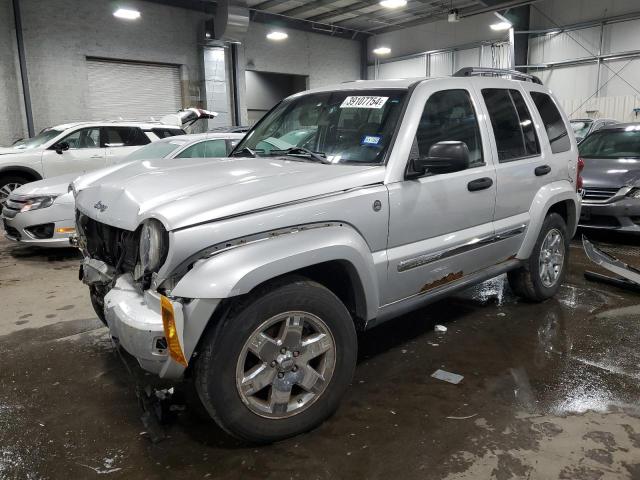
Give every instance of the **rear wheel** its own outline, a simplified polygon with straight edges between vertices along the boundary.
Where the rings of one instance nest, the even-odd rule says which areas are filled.
[[[31,180],[25,177],[18,175],[8,175],[0,177],[0,207],[3,206],[12,191],[27,183],[31,181]]]
[[[252,442],[265,443],[279,440],[313,429],[335,411],[352,378],[356,360],[357,344],[354,324],[346,308],[333,293],[318,283],[299,278],[290,278],[256,292],[234,307],[218,327],[210,331],[204,342],[196,369],[196,385],[200,397],[208,412],[224,430],[239,438]]]
[[[563,218],[556,213],[551,213],[546,218],[531,255],[523,267],[508,273],[509,283],[514,293],[530,301],[541,302],[555,295],[563,282],[568,264],[569,249],[566,224]]]

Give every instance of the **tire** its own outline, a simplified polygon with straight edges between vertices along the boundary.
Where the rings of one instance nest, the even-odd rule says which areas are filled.
[[[345,306],[330,290],[315,282],[299,277],[287,277],[279,281],[259,288],[231,307],[217,326],[209,330],[202,341],[195,369],[195,384],[200,398],[208,412],[221,428],[239,439],[253,443],[270,443],[305,432],[317,426],[334,413],[353,376],[357,353],[357,339],[353,321]],[[248,373],[251,368],[260,370],[264,376],[255,376],[256,383],[266,379],[264,388],[259,388],[249,377]],[[270,337],[258,347],[248,340],[257,338],[259,331]],[[325,351],[314,358],[311,345]],[[305,329],[299,338],[294,334],[299,328],[300,323]],[[278,398],[276,386],[281,387],[284,397]],[[324,374],[318,378],[308,367]],[[304,339],[308,346],[302,345],[299,339]],[[283,325],[290,327],[288,335]],[[307,382],[306,389],[300,385]]]
[[[106,320],[104,309],[104,294],[94,287],[90,285],[90,297],[92,306],[97,316],[104,325],[108,327]]]
[[[523,266],[515,270],[508,272],[508,280],[512,290],[517,295],[529,301],[540,302],[552,297],[557,293],[565,277],[569,258],[569,243],[566,224],[563,218],[557,213],[551,213],[546,217],[530,257]],[[549,236],[559,234],[558,252],[562,254],[562,261],[559,262],[556,252],[550,257],[545,253],[541,254],[545,240],[549,240]],[[546,267],[542,265],[543,257],[550,262]],[[551,268],[556,274],[546,275]]]
[[[0,177],[0,207],[3,205],[11,192],[20,186],[21,186],[32,181],[32,180],[28,178],[20,175],[11,174]]]

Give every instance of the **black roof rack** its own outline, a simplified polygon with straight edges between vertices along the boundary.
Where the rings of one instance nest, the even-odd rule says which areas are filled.
[[[515,70],[483,67],[463,67],[452,75],[456,77],[485,76],[502,77],[508,77],[517,80],[528,81],[542,85],[542,81],[536,76]]]

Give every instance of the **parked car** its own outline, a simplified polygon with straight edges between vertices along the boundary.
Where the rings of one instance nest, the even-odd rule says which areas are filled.
[[[617,124],[620,123],[616,120],[612,119],[591,119],[587,118],[585,119],[572,119],[570,122],[578,144],[582,142],[589,134],[599,130],[606,126]]]
[[[168,125],[157,123],[123,122],[83,122],[64,124],[46,129],[34,137],[19,141],[7,148],[0,148],[0,206],[4,204],[10,193],[22,185],[34,181],[69,173],[79,174],[119,163],[128,155],[139,147],[168,136],[181,135],[185,133],[180,126]]]
[[[6,239],[26,245],[53,247],[70,247],[69,237],[75,234],[75,212],[73,195],[68,189],[70,182],[79,176],[76,172],[29,183],[11,192],[2,211],[2,216]],[[142,147],[129,155],[123,163],[160,158],[172,159],[185,158],[226,157],[244,135],[235,133],[220,134],[199,134],[168,137]],[[103,171],[96,171],[95,178]]]
[[[579,146],[580,155],[584,163],[583,206],[579,224],[584,227],[604,229],[613,229],[625,232],[640,233],[640,123],[611,125],[589,135]]]
[[[310,430],[332,414],[351,381],[357,354],[356,330],[367,329],[468,286],[507,272],[513,291],[530,301],[542,301],[556,294],[567,270],[568,240],[574,233],[579,215],[577,146],[567,119],[547,88],[528,75],[506,72],[526,81],[478,77],[466,70],[467,77],[353,82],[306,92],[285,99],[249,132],[226,160],[217,162],[195,159],[178,164],[164,160],[136,162],[93,181],[90,174],[73,182],[77,211],[78,243],[83,253],[82,273],[98,315],[106,320],[112,337],[148,371],[176,382],[189,372],[207,411],[228,433],[253,442],[269,442]],[[284,149],[256,150],[261,141],[315,126],[314,141]]]

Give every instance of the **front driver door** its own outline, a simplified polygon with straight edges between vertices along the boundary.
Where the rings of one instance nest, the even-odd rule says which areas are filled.
[[[489,243],[494,236],[493,219],[496,195],[496,174],[486,126],[478,123],[478,104],[474,91],[467,87],[469,83],[459,81],[460,88],[434,91],[427,83],[416,89],[412,101],[422,101],[424,105],[409,157],[427,157],[431,146],[442,141],[460,141],[466,143],[470,156],[469,168],[457,172],[430,174],[389,184],[390,221],[388,259],[388,285],[385,298],[387,304],[418,295],[429,293],[498,262],[500,253]]]
[[[76,130],[60,140],[53,146],[48,149],[43,153],[42,162],[45,177],[50,177],[70,173],[78,172],[78,174],[102,168],[105,166],[105,148],[101,147],[100,131],[100,127],[89,127]],[[56,145],[67,144],[69,148],[65,151],[61,150],[56,151]]]

